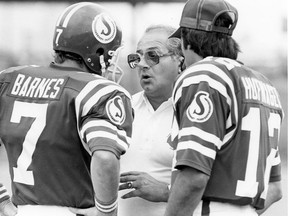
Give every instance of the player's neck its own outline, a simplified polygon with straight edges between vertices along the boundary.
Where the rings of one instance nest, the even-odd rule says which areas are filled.
[[[86,66],[87,65],[81,64],[80,64],[77,62],[73,60],[68,59],[67,58],[64,62],[59,64],[60,63],[54,63],[59,66],[66,67],[79,68],[81,70],[85,70],[83,71],[89,72],[89,71]]]

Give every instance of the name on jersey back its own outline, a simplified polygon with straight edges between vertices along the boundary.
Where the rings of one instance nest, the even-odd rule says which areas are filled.
[[[276,88],[271,85],[267,83],[265,83],[257,79],[249,77],[242,77],[242,83],[245,89],[245,98],[248,100],[252,100],[260,102],[267,105],[279,108],[282,108],[281,105],[278,92],[277,92]]]
[[[59,99],[62,91],[64,88],[67,79],[61,78],[50,78],[36,77],[22,74],[18,74],[16,78],[13,83],[13,85],[11,89],[10,94],[15,96],[29,98],[34,98],[41,99],[39,98],[48,99]]]

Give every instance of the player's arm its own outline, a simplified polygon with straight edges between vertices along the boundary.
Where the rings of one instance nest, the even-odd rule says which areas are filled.
[[[112,152],[99,150],[94,152],[92,157],[91,168],[91,174],[93,185],[95,192],[95,197],[97,209],[103,212],[111,212],[111,216],[117,208],[118,189],[119,181],[119,175],[120,168],[119,159]]]
[[[13,216],[17,214],[17,209],[13,203],[11,202],[10,197],[5,187],[0,183],[0,215],[7,216]]]
[[[180,170],[174,183],[172,187],[168,201],[168,205],[166,209],[165,216],[183,216],[192,215],[195,209],[201,200],[207,183],[209,178],[207,174],[190,167],[185,167]]]
[[[117,215],[117,200],[118,196],[119,174],[120,167],[119,160],[114,153],[109,151],[103,150],[97,150],[93,152],[91,163],[91,177],[95,194],[95,207],[85,209],[81,209],[71,208],[70,209],[73,213],[88,216],[113,216]]]
[[[95,207],[84,209],[79,209],[71,208],[71,211],[77,214],[81,214],[86,216],[101,215],[110,216],[117,214],[117,206],[118,190],[120,174],[120,165],[119,164],[120,156],[124,154],[128,148],[132,132],[133,110],[131,104],[129,95],[119,92],[120,88],[116,86],[114,94],[103,95],[96,105],[93,105],[88,113],[88,115],[82,123],[80,133],[83,140],[92,156],[91,161],[91,178],[95,194]]]
[[[275,157],[272,162],[273,165],[271,169],[269,182],[268,187],[267,195],[266,195],[264,208],[256,211],[260,215],[264,213],[272,204],[276,202],[282,198],[282,194],[281,175],[281,163],[279,151],[278,146],[276,149],[277,151],[277,155],[276,153]]]
[[[279,181],[275,182],[270,182],[268,186],[268,190],[266,199],[265,200],[265,204],[264,209],[258,210],[257,211],[258,215],[260,215],[264,213],[272,204],[276,202],[282,198],[282,189],[281,182]]]

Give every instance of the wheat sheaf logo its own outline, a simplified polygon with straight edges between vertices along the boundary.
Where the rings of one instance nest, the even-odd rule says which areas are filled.
[[[187,111],[187,115],[189,119],[193,122],[204,122],[208,120],[212,114],[213,112],[213,104],[210,98],[209,97],[209,93],[208,93],[204,91],[199,91],[195,96],[192,102],[188,108]]]
[[[117,125],[121,125],[125,120],[126,119],[126,115],[125,111],[124,104],[121,97],[120,96],[116,96],[108,101],[106,105],[106,111],[110,120]]]
[[[117,28],[115,23],[111,18],[110,16],[104,13],[101,13],[95,17],[93,23],[92,22],[92,27],[93,33],[96,39],[100,42],[106,44],[111,42],[115,37],[117,32]]]

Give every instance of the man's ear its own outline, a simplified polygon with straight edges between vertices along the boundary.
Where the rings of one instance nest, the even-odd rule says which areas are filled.
[[[183,57],[185,56],[180,56],[179,59],[179,66],[178,64],[179,68],[178,72],[179,74],[186,69],[186,67],[184,63],[185,58]]]

